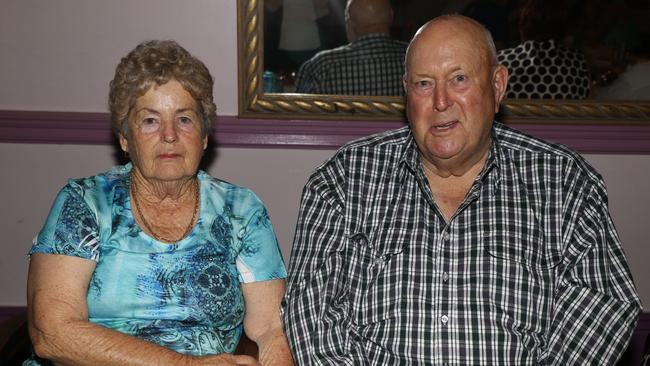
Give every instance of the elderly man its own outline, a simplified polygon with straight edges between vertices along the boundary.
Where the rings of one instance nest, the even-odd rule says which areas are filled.
[[[442,16],[421,27],[408,48],[404,80],[410,126],[365,138],[343,147],[311,176],[304,190],[291,262],[288,290],[283,303],[284,324],[298,365],[381,365],[414,364],[439,365],[564,365],[613,364],[626,347],[640,312],[640,304],[619,240],[608,212],[605,186],[600,176],[582,157],[566,148],[530,137],[493,121],[507,86],[507,68],[497,65],[493,43],[488,31],[471,19],[459,16]]]
[[[320,52],[301,66],[296,77],[296,92],[304,93],[367,95],[402,95],[401,78],[404,70],[403,63],[407,43],[391,39],[389,32],[394,17],[389,0],[348,0],[345,11],[347,38],[352,43],[333,49]]]

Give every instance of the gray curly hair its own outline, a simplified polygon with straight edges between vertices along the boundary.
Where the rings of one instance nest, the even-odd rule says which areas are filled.
[[[201,118],[201,129],[204,137],[211,132],[213,123],[216,117],[216,106],[213,100],[213,79],[205,65],[174,41],[168,40],[152,40],[141,43],[121,60],[116,69],[114,77],[110,84],[109,101],[112,129],[116,136],[128,136],[128,117],[138,98],[146,93],[154,84],[162,85],[173,79],[179,82],[197,102],[198,107]]]

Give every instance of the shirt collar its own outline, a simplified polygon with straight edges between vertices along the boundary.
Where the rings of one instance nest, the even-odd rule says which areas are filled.
[[[356,44],[359,43],[370,42],[377,39],[391,39],[391,37],[389,34],[381,33],[372,33],[356,38],[352,43]]]
[[[497,127],[493,126],[491,132],[491,141],[487,159],[484,167],[477,177],[475,181],[485,184],[489,184],[490,192],[493,196],[497,192],[501,181],[501,168],[505,166],[505,157],[495,130]],[[398,180],[402,183],[407,170],[417,176],[420,169],[420,156],[418,147],[413,137],[412,132],[410,132],[400,154],[399,164],[400,168]],[[499,124],[495,120],[494,125]]]
[[[420,164],[420,160],[419,151],[411,130],[409,127],[409,132],[405,142],[402,147],[402,150],[400,154],[400,158],[398,163],[401,168],[400,171],[400,180],[401,182],[407,169],[412,173],[415,174],[419,168]]]

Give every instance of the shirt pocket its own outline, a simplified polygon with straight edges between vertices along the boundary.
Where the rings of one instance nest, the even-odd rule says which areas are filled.
[[[523,337],[524,344],[534,348],[542,342],[541,338],[550,325],[554,301],[556,268],[562,260],[559,244],[547,242],[546,238],[539,226],[513,223],[500,226],[505,230],[488,232],[484,237],[485,260],[478,293],[482,294],[484,304],[487,304],[492,320],[511,334]]]
[[[398,279],[400,275],[395,262],[399,260],[399,256],[402,251],[402,247],[397,245],[385,245],[393,242],[380,238],[373,240],[363,233],[355,233],[349,236],[348,267],[349,292],[353,322],[361,328],[368,327],[382,327],[394,320],[399,314],[401,287]]]

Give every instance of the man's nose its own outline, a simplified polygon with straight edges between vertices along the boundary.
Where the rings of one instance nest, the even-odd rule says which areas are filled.
[[[434,98],[433,104],[436,111],[442,112],[449,108],[451,104],[447,90],[446,85],[436,85],[434,88],[433,98]]]

